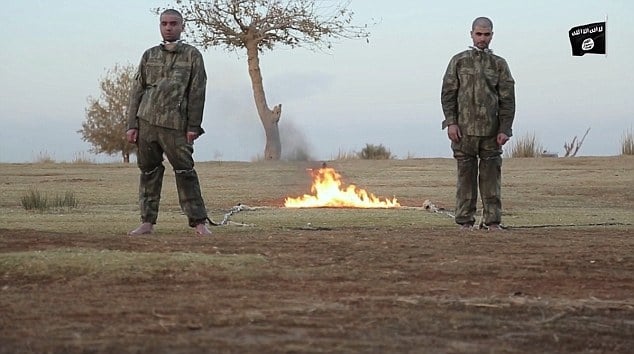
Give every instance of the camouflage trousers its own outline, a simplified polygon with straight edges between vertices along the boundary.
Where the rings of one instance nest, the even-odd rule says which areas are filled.
[[[142,222],[157,223],[163,178],[165,169],[163,165],[164,154],[174,169],[180,207],[187,216],[189,225],[193,227],[198,224],[206,222],[207,214],[201,193],[199,179],[194,168],[193,153],[193,145],[187,142],[185,132],[151,125],[140,119],[139,126],[137,161],[138,166],[141,171],[139,186],[139,200]]]
[[[501,222],[501,183],[502,149],[498,145],[495,137],[463,136],[459,143],[452,143],[453,155],[457,162],[457,186],[455,220],[457,224],[475,223],[475,219],[479,187],[483,208],[483,221],[486,225]]]

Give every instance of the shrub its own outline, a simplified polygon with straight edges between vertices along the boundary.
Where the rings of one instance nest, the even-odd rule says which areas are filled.
[[[514,158],[521,158],[540,157],[544,150],[542,144],[538,142],[534,134],[527,134],[526,136],[520,137],[511,145],[510,150],[507,155]]]
[[[60,209],[65,208],[70,209],[78,207],[78,201],[73,191],[66,191],[63,196],[57,194],[50,200],[47,195],[40,193],[40,191],[36,189],[29,189],[21,199],[21,204],[25,210],[38,210],[43,212],[52,208]]]
[[[632,132],[633,131],[629,131],[624,134],[621,141],[621,154],[624,155],[634,155],[634,136]]]
[[[365,146],[358,155],[360,159],[371,160],[377,160],[392,159],[393,157],[390,151],[381,144],[381,145],[366,144],[366,148]]]

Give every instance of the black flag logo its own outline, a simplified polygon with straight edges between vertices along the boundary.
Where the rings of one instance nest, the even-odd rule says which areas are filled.
[[[606,22],[598,22],[571,28],[569,32],[569,37],[573,56],[581,56],[587,53],[596,54],[606,54]]]

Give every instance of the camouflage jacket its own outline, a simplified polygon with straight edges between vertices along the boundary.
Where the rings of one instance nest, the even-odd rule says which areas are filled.
[[[515,104],[514,81],[507,63],[503,58],[493,54],[489,50],[484,51],[473,48],[455,55],[450,61],[443,79],[441,95],[442,108],[445,118],[442,125],[443,129],[452,124],[458,124],[463,134],[475,136],[494,136],[500,133],[505,133],[508,137],[512,136],[512,125],[515,113]]]
[[[191,131],[201,134],[205,132],[201,127],[204,105],[206,85],[206,74],[201,53],[193,46],[181,42],[172,50],[167,50],[162,44],[146,50],[141,59],[132,89],[127,112],[128,129],[138,128],[138,119],[142,119],[153,125],[184,131]]]

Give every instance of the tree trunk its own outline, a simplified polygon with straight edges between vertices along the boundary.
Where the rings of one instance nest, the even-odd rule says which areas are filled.
[[[259,54],[257,46],[257,41],[254,39],[248,39],[246,45],[247,49],[248,69],[251,80],[254,97],[258,113],[263,125],[266,137],[266,143],[264,153],[264,160],[279,160],[281,156],[281,143],[278,124],[281,116],[281,104],[276,105],[273,109],[269,108],[266,100],[259,62]]]
[[[129,163],[130,161],[130,154],[127,152],[123,152],[122,155],[124,164],[125,163]]]

